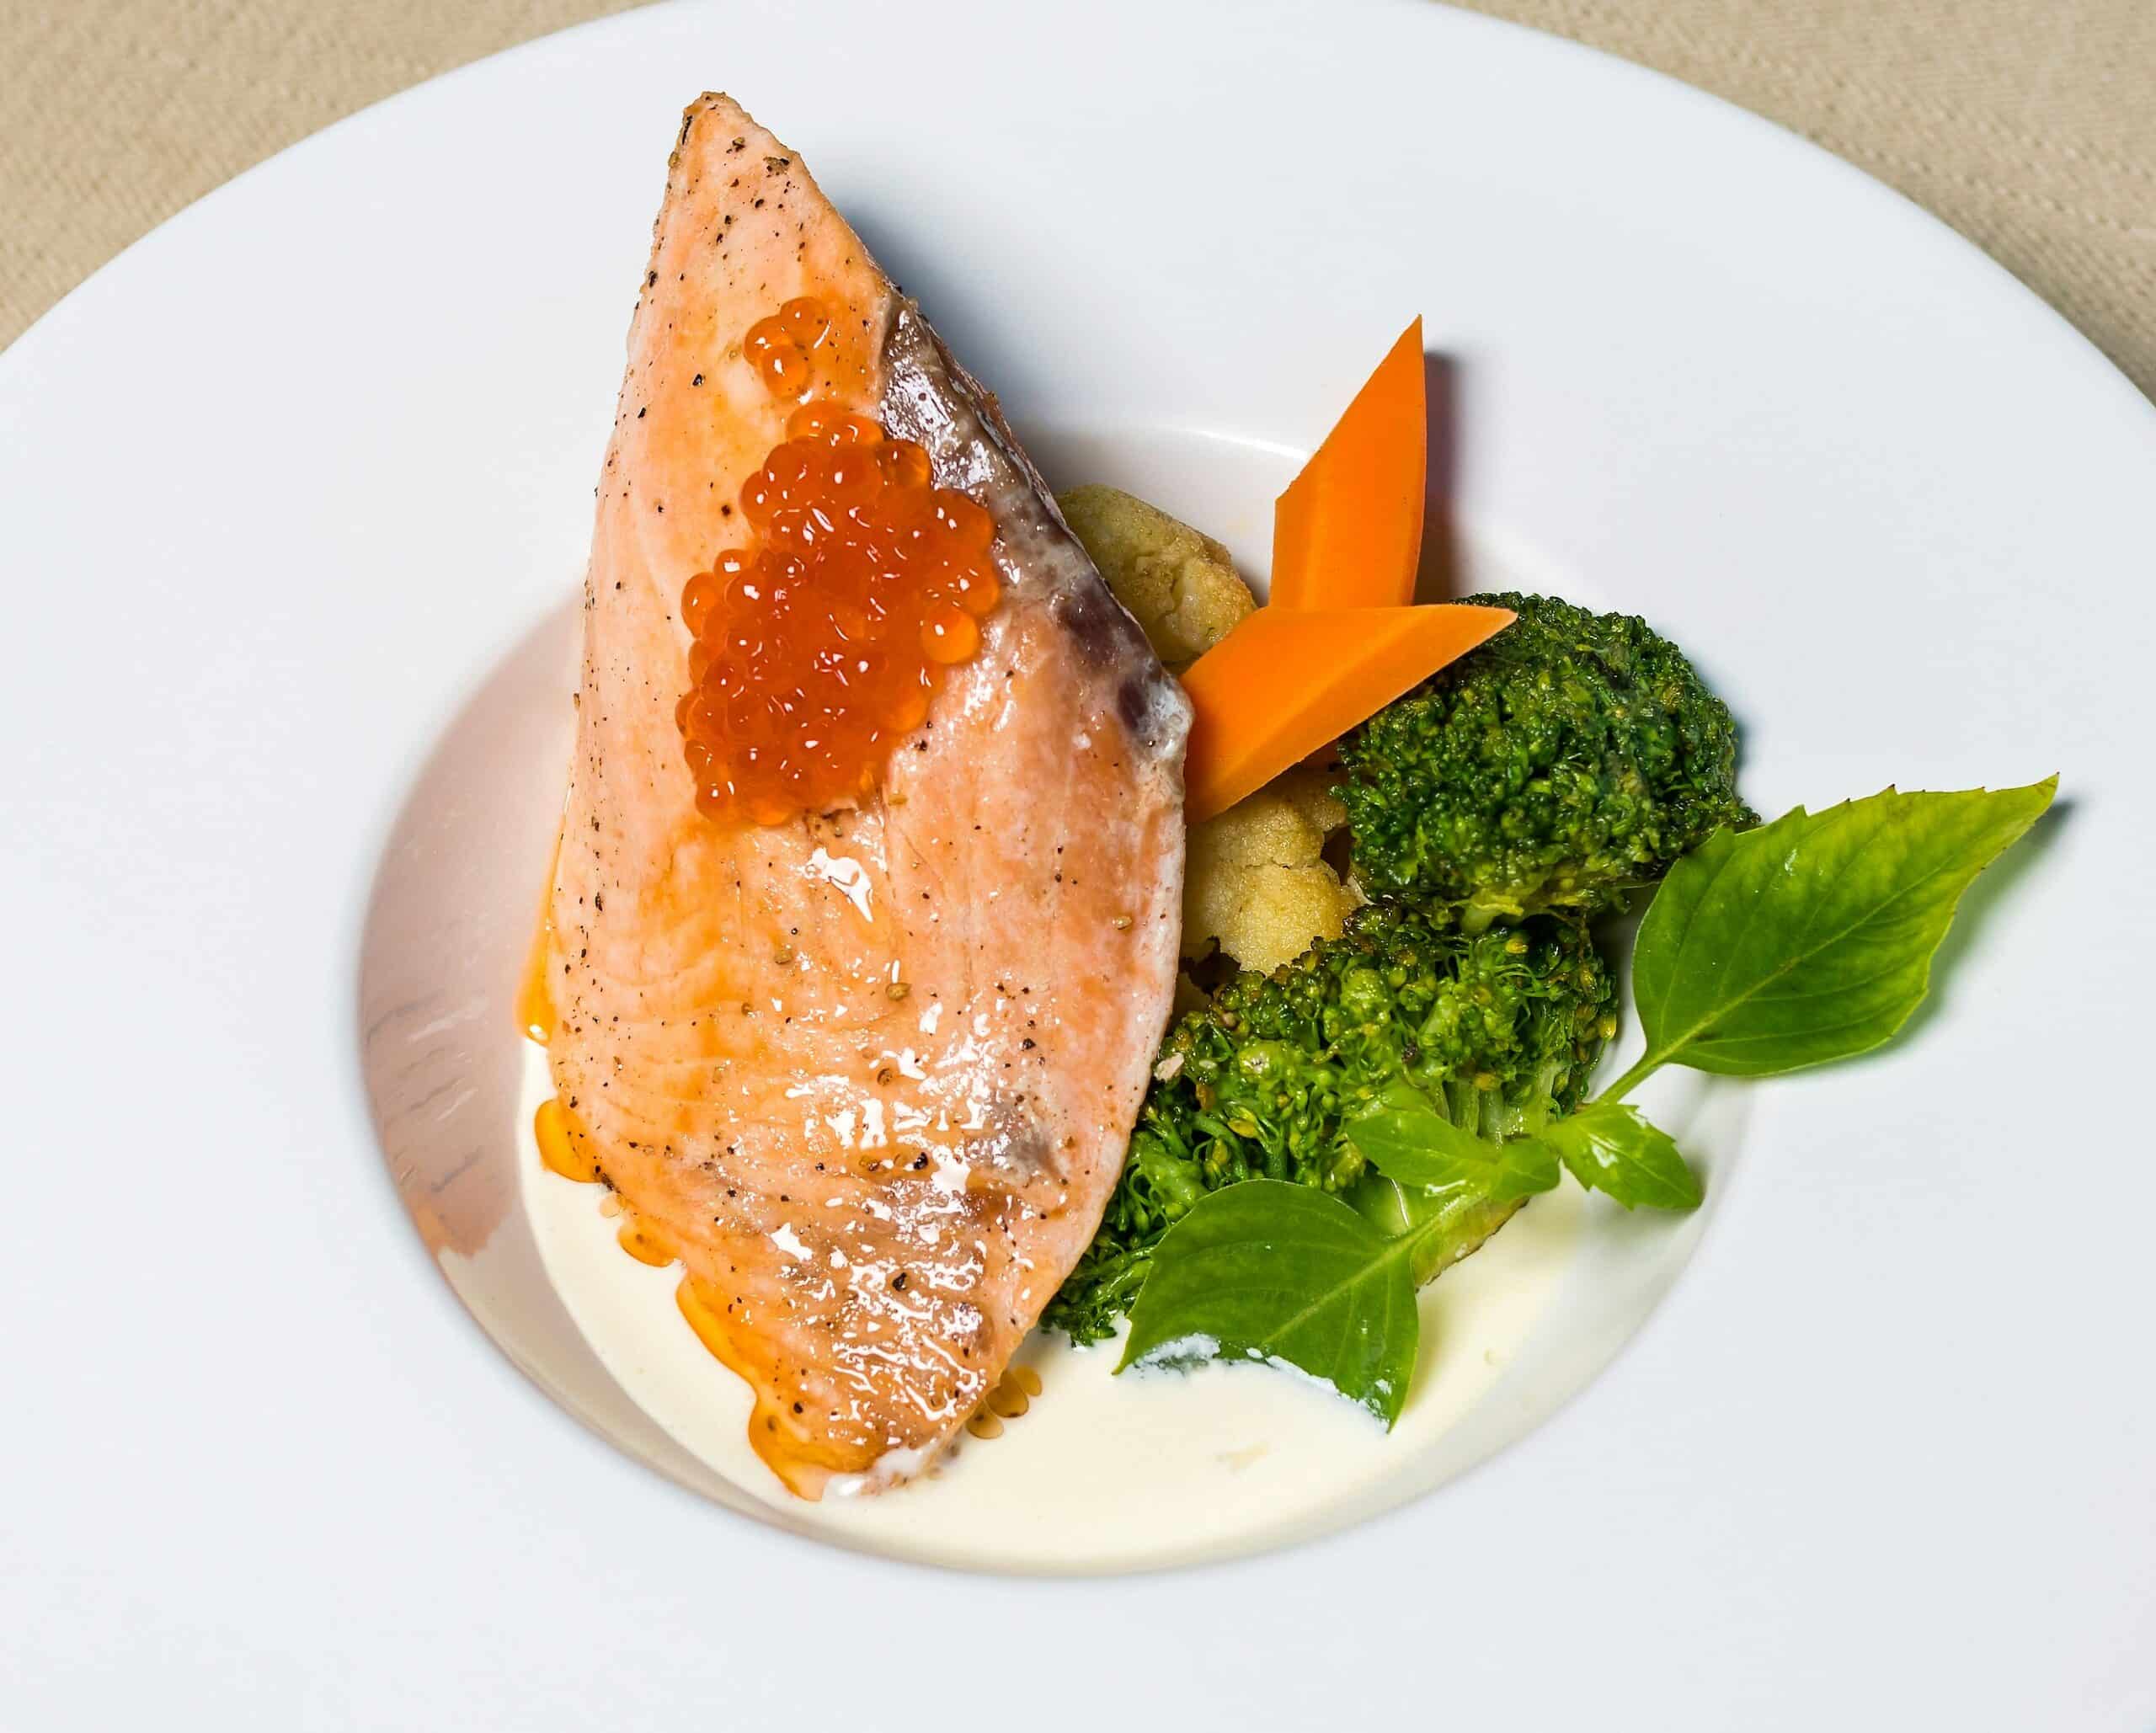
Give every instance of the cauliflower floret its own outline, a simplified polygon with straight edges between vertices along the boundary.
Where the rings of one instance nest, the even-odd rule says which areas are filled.
[[[1334,794],[1330,785],[1337,779],[1337,765],[1329,760],[1322,765],[1312,763],[1284,772],[1259,792],[1271,793],[1289,803],[1303,819],[1326,837],[1343,827],[1347,821],[1347,808]]]
[[[1078,488],[1058,498],[1065,519],[1116,597],[1138,621],[1159,659],[1171,670],[1179,671],[1211,647],[1256,608],[1254,597],[1235,573],[1225,547],[1135,497],[1113,488],[1095,484]]]
[[[1338,936],[1347,915],[1363,899],[1322,857],[1328,835],[1344,824],[1345,809],[1329,792],[1330,770],[1305,766],[1289,771],[1230,810],[1190,829],[1186,872],[1182,950],[1185,957],[1202,962],[1217,949],[1243,968],[1267,972],[1301,954],[1316,939]],[[1058,499],[1066,520],[1118,599],[1135,618],[1165,665],[1178,671],[1221,639],[1257,606],[1221,544],[1126,492],[1089,484]],[[1179,984],[1179,997],[1201,1002],[1186,975]]]
[[[1294,959],[1317,939],[1337,937],[1360,898],[1322,857],[1327,834],[1342,821],[1345,812],[1327,790],[1325,772],[1303,766],[1289,771],[1221,814],[1190,829],[1187,861],[1182,948],[1185,957],[1203,959],[1216,944],[1242,968],[1267,972]]]

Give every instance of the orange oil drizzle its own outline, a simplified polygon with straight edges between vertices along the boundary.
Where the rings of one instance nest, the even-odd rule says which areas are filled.
[[[678,1243],[663,1229],[638,1218],[634,1211],[625,1207],[616,1239],[623,1250],[638,1261],[654,1267],[664,1267],[677,1261],[680,1255]]]
[[[557,1016],[548,975],[555,931],[552,909],[561,844],[559,833],[551,853],[538,924],[528,953],[515,1003],[516,1022],[526,1035],[543,1045],[550,1043],[557,1026]]]
[[[598,1183],[601,1176],[599,1163],[590,1151],[590,1134],[571,1117],[558,1099],[552,1097],[541,1103],[534,1117],[534,1131],[541,1160],[548,1170],[563,1177],[583,1183]]]
[[[552,915],[543,916],[529,953],[516,1000],[515,1017],[520,1030],[530,1038],[544,1045],[550,1043],[558,1025],[548,975],[553,934]]]
[[[713,1304],[702,1285],[692,1277],[685,1275],[676,1288],[677,1307],[708,1352],[744,1378],[750,1376],[748,1365],[734,1351],[723,1318],[723,1308]]]
[[[1001,1436],[1007,1422],[1020,1418],[1030,1410],[1031,1400],[1040,1396],[1043,1385],[1038,1372],[1028,1367],[1011,1367],[965,1423],[969,1435],[985,1441]]]
[[[747,1384],[754,1394],[755,1406],[749,1422],[749,1441],[757,1454],[790,1490],[806,1499],[819,1499],[832,1473],[851,1473],[864,1466],[845,1444],[819,1438],[796,1407],[791,1415],[778,1394],[774,1364],[768,1359],[758,1362],[753,1336],[745,1352],[734,1340],[723,1290],[693,1276],[685,1275],[675,1289],[678,1308],[707,1350]]]

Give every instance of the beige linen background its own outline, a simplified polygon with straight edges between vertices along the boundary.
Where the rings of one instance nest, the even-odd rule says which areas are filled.
[[[2074,322],[2147,392],[2156,396],[2156,0],[1480,0],[1477,8],[1560,33],[1685,79],[1801,132],[1896,187],[1974,239]],[[244,168],[352,110],[437,72],[536,35],[627,6],[623,0],[0,0],[0,344],[10,340],[68,289],[150,227]]]

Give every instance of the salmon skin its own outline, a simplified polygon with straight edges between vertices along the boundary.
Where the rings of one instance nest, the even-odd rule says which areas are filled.
[[[979,1405],[1093,1234],[1118,1174],[1174,988],[1184,842],[1181,767],[1189,707],[1069,531],[994,403],[883,275],[792,153],[724,95],[705,95],[685,115],[629,341],[627,371],[600,483],[589,576],[576,740],[552,899],[550,1067],[575,1160],[621,1194],[623,1245],[649,1262],[680,1262],[680,1305],[702,1340],[755,1393],[750,1437],[760,1457],[797,1495],[878,1488],[920,1470]],[[926,448],[937,485],[962,489],[991,514],[1001,592],[974,659],[947,670],[925,722],[893,750],[880,788],[854,804],[762,829],[700,816],[674,711],[689,681],[683,583],[748,536],[736,495],[784,435],[787,413],[743,357],[743,333],[793,296],[819,298],[834,320],[817,392]]]

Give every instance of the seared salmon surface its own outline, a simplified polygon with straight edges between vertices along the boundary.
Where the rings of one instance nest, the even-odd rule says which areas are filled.
[[[994,403],[881,272],[792,153],[725,96],[705,95],[684,117],[629,340],[627,371],[598,493],[574,760],[551,902],[552,1074],[574,1163],[621,1194],[623,1246],[652,1263],[680,1262],[680,1308],[708,1347],[754,1389],[751,1442],[796,1494],[881,1486],[919,1470],[975,1410],[1092,1234],[1119,1171],[1175,984],[1184,840],[1181,771],[1188,707],[1069,531]],[[876,787],[847,804],[766,826],[700,814],[675,707],[690,685],[684,583],[749,536],[738,500],[798,406],[774,395],[744,352],[744,333],[797,296],[815,297],[832,319],[812,392],[926,448],[937,485],[962,490],[991,515],[1000,593],[972,659],[945,670],[924,723],[897,741]]]

